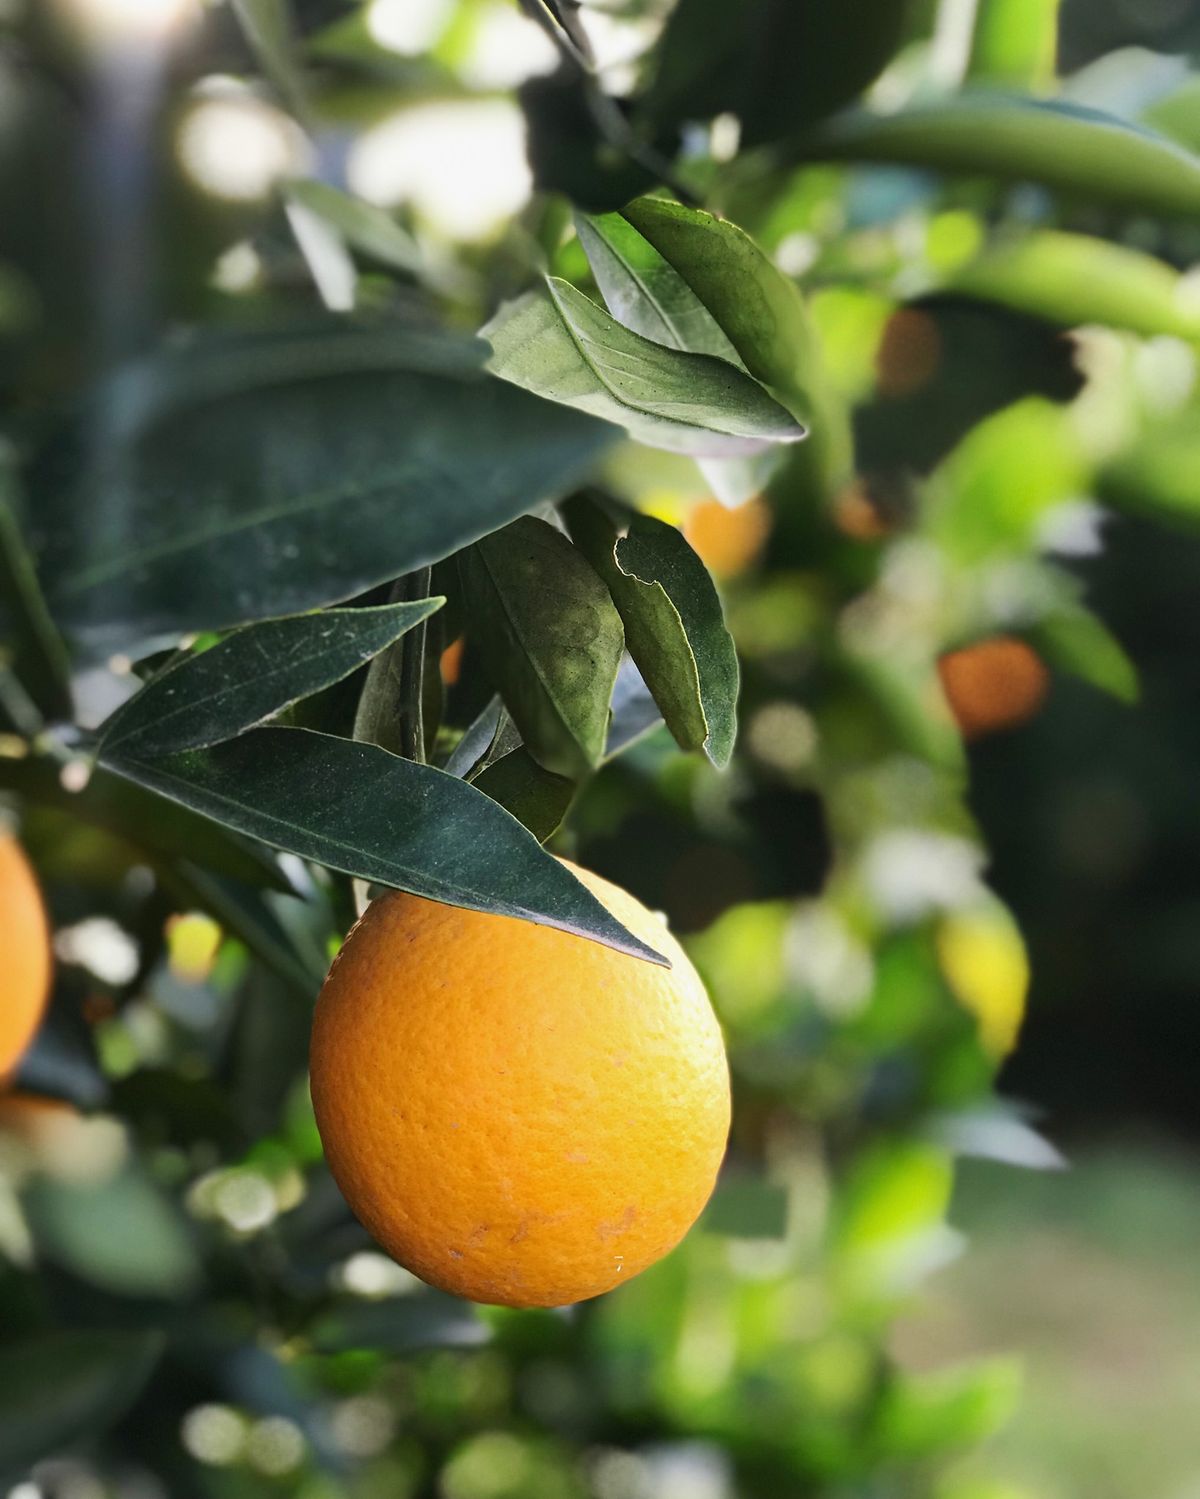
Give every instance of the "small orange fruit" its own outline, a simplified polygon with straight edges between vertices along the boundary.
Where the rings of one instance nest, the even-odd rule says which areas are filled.
[[[943,655],[937,664],[944,694],[965,738],[971,739],[1023,724],[1037,712],[1047,695],[1050,674],[1038,655],[1027,643],[1014,637],[998,636]]]
[[[729,1072],[720,1031],[699,976],[662,921],[627,893],[585,870],[574,872],[620,922],[671,960],[668,970],[555,929],[392,892],[374,901],[350,934],[330,971],[316,1007],[311,1046],[312,1099],[329,1166],[352,1209],[383,1247],[425,1281],[471,1300],[515,1306],[557,1306],[595,1296],[630,1278],[674,1248],[698,1216],[712,1190],[729,1131]]]
[[[917,308],[905,307],[897,310],[887,322],[876,357],[877,388],[880,394],[891,399],[913,395],[926,386],[938,371],[943,359],[942,337],[936,322],[929,314]]]
[[[49,991],[51,972],[50,928],[34,874],[18,842],[10,835],[0,835],[0,1079],[12,1072],[33,1039],[41,1020]]]
[[[843,534],[857,541],[870,542],[886,537],[894,528],[868,486],[862,479],[856,479],[843,487],[834,499],[832,515],[834,523]]]
[[[683,527],[685,538],[708,568],[719,577],[732,577],[745,572],[759,557],[767,541],[771,528],[771,512],[766,502],[758,497],[729,509],[715,499],[705,500],[688,511]]]
[[[459,679],[466,640],[460,635],[442,650],[439,660],[439,668],[442,681],[445,686],[454,686]]]

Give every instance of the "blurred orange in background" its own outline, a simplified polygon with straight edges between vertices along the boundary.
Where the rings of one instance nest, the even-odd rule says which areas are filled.
[[[1040,709],[1049,689],[1049,672],[1037,654],[1027,643],[1015,637],[997,636],[941,656],[937,667],[946,698],[963,735],[970,740],[1025,723]]]
[[[712,498],[692,507],[682,524],[685,538],[708,568],[719,577],[733,577],[745,572],[757,561],[763,550],[771,529],[771,514],[766,502],[760,498],[754,498],[735,508],[728,508]]]
[[[35,876],[21,847],[11,835],[0,836],[0,1079],[12,1071],[30,1044],[41,1021],[49,990],[52,964],[49,925]]]

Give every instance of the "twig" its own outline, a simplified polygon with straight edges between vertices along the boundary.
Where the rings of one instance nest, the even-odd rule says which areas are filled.
[[[401,648],[400,689],[400,729],[404,756],[420,764],[426,763],[424,720],[424,687],[427,635],[427,622],[423,620],[408,632],[399,644]],[[406,575],[395,586],[396,601],[416,601],[429,597],[432,578],[431,567],[424,567]]]

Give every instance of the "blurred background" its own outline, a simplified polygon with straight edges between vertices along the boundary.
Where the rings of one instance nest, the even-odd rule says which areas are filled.
[[[723,504],[691,463],[624,443],[596,479],[612,494],[681,526],[719,581],[745,667],[739,757],[721,776],[652,730],[586,788],[554,844],[666,912],[707,979],[729,1041],[737,1104],[729,1165],[707,1215],[679,1251],[616,1294],[559,1314],[476,1309],[426,1290],[371,1246],[324,1171],[304,1078],[310,1001],[352,912],[343,882],[284,857],[295,899],[219,846],[199,849],[143,799],[40,759],[11,703],[0,703],[0,787],[51,905],[58,971],[50,1020],[0,1105],[0,1441],[40,1429],[56,1457],[4,1475],[10,1499],[151,1499],[282,1494],[308,1499],[800,1499],[1200,1499],[1200,1284],[1194,1271],[1200,1204],[1194,1077],[1200,1046],[1200,553],[1199,222],[993,173],[808,160],[730,109],[665,105],[669,0],[614,0],[580,10],[601,94],[647,124],[632,159],[570,69],[541,10],[504,0],[230,0],[0,0],[0,391],[7,456],[34,450],[81,391],[196,330],[233,339],[327,313],[474,329],[545,266],[592,289],[565,201],[612,209],[670,169],[704,202],[744,226],[807,295],[824,376],[815,457],[787,458],[752,499]],[[1052,96],[1200,145],[1200,4],[1192,0],[946,0],[912,5],[879,66],[854,84],[881,113],[984,89]],[[93,728],[148,667],[117,658],[75,677],[78,725]],[[481,692],[469,638],[443,657],[448,726],[470,722]],[[39,563],[70,541],[40,532],[37,490],[14,502]],[[987,664],[953,655],[995,639],[1019,647],[994,677]],[[2,1351],[55,1328],[68,1340],[33,1362]]]

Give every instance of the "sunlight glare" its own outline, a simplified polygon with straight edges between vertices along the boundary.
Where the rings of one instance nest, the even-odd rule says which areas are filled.
[[[372,203],[390,207],[409,202],[429,227],[450,239],[475,242],[489,237],[526,204],[533,185],[525,154],[524,120],[516,106],[500,99],[465,103],[437,102],[406,109],[367,132],[355,145],[347,168],[351,189]]]
[[[234,201],[251,202],[264,198],[280,178],[303,169],[306,152],[303,137],[297,127],[279,110],[247,95],[203,98],[186,113],[178,133],[178,153],[185,172],[199,186],[214,196]]]
[[[403,55],[417,55],[434,46],[446,28],[453,12],[453,0],[372,0],[365,13],[365,26],[372,40],[380,46]]]
[[[180,29],[198,10],[196,0],[70,0],[70,5],[82,24],[92,31],[107,38],[136,40],[148,42],[165,40],[170,34]]]

